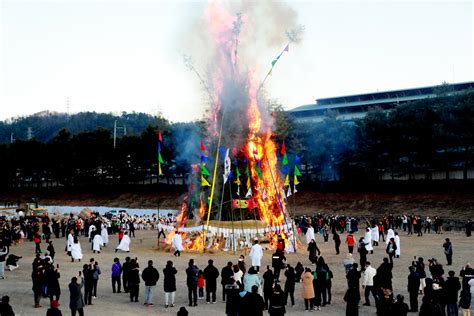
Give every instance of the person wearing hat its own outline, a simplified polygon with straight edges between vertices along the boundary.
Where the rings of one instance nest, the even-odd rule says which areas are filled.
[[[46,316],[62,316],[62,313],[60,309],[59,308],[60,305],[58,301],[57,300],[53,300],[52,302],[51,300],[51,306],[47,311]]]

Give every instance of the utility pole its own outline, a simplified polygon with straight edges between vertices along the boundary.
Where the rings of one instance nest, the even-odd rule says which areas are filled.
[[[31,140],[33,137],[32,127],[28,127],[27,132],[27,140]]]
[[[125,136],[127,135],[126,128],[125,126],[117,126],[117,120],[115,120],[114,123],[114,138],[113,142],[114,150],[116,147],[117,129],[119,129],[123,130],[123,136]]]

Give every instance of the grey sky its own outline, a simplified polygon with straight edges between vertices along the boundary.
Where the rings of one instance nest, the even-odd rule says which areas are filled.
[[[66,98],[70,98],[70,112],[89,111],[110,112],[137,111],[155,114],[159,111],[173,121],[191,120],[203,116],[203,93],[198,81],[182,62],[182,54],[193,54],[186,45],[194,21],[200,17],[206,2],[198,1],[81,1],[29,2],[3,0],[1,6],[0,119],[48,110],[66,112]],[[395,1],[288,1],[298,14],[298,22],[307,28],[301,44],[292,46],[278,63],[266,86],[269,96],[279,100],[287,109],[314,102],[316,98],[430,85],[448,81],[462,82],[474,80],[473,59],[473,5],[471,1],[421,2]],[[273,58],[278,54],[282,47],[273,51],[264,49],[255,61],[259,73],[263,79]]]

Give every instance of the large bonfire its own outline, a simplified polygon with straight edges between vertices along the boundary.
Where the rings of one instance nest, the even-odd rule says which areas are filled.
[[[206,81],[199,76],[205,88],[211,103],[207,125],[207,133],[201,143],[201,162],[193,166],[192,183],[177,219],[176,229],[168,237],[169,244],[177,231],[183,234],[184,248],[188,250],[225,249],[249,246],[254,238],[267,242],[271,248],[275,247],[279,239],[285,241],[287,249],[295,249],[294,240],[291,236],[294,228],[286,211],[283,175],[279,170],[277,154],[278,146],[274,140],[273,119],[260,92],[261,83],[257,77],[256,67],[247,64],[242,68],[239,53],[241,38],[249,38],[248,34],[252,32],[249,19],[245,14],[232,14],[218,3],[213,3],[208,6],[205,16],[206,25],[212,42],[212,62],[208,65]],[[191,63],[191,69],[199,74]]]

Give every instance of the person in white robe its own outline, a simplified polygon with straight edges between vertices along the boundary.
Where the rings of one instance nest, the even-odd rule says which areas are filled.
[[[74,237],[74,241],[71,246],[71,254],[72,262],[74,262],[74,260],[78,260],[79,261],[79,263],[83,256],[81,247],[80,243],[77,238],[78,237]]]
[[[101,234],[97,233],[96,233],[93,239],[93,251],[95,254],[96,250],[99,254],[101,250],[102,245],[103,247],[103,242]]]
[[[367,227],[366,232],[364,238],[364,243],[367,251],[371,253],[373,253],[372,238],[371,230],[368,228]]]
[[[309,226],[306,233],[306,240],[308,245],[311,241],[311,240],[315,239],[314,228],[311,226]]]
[[[88,231],[89,240],[91,241],[92,239],[92,235],[95,230],[96,232],[96,228],[95,225],[90,225]]]
[[[379,238],[380,237],[379,234],[378,226],[377,226],[370,228],[371,232],[371,238],[374,246],[378,246]]]
[[[104,246],[107,246],[105,245],[109,242],[108,238],[109,240],[107,228],[107,224],[103,223],[101,226],[102,227],[101,230],[101,235]]]
[[[126,252],[130,252],[130,244],[131,240],[129,236],[128,237],[128,232],[125,232],[122,239],[119,244],[115,251],[116,252],[119,250]]]
[[[261,246],[259,245],[258,240],[255,240],[250,252],[249,256],[251,257],[252,265],[256,270],[258,272],[261,265],[261,260],[263,256],[263,250]]]
[[[389,244],[387,243],[391,240],[390,239],[395,237],[395,235],[393,229],[389,228],[391,229],[388,229],[386,239],[386,244]]]
[[[67,246],[66,250],[69,254],[71,253],[71,249],[74,242],[74,237],[72,231],[70,231],[68,235],[67,242]]]
[[[180,233],[181,232],[176,232],[174,236],[173,235],[172,244],[173,248],[175,249],[174,256],[180,256],[180,253],[184,250],[183,247],[182,237]]]
[[[401,257],[400,256],[400,238],[397,231],[396,233],[395,231],[395,235],[394,238],[397,248],[395,252],[396,259],[397,258]]]

